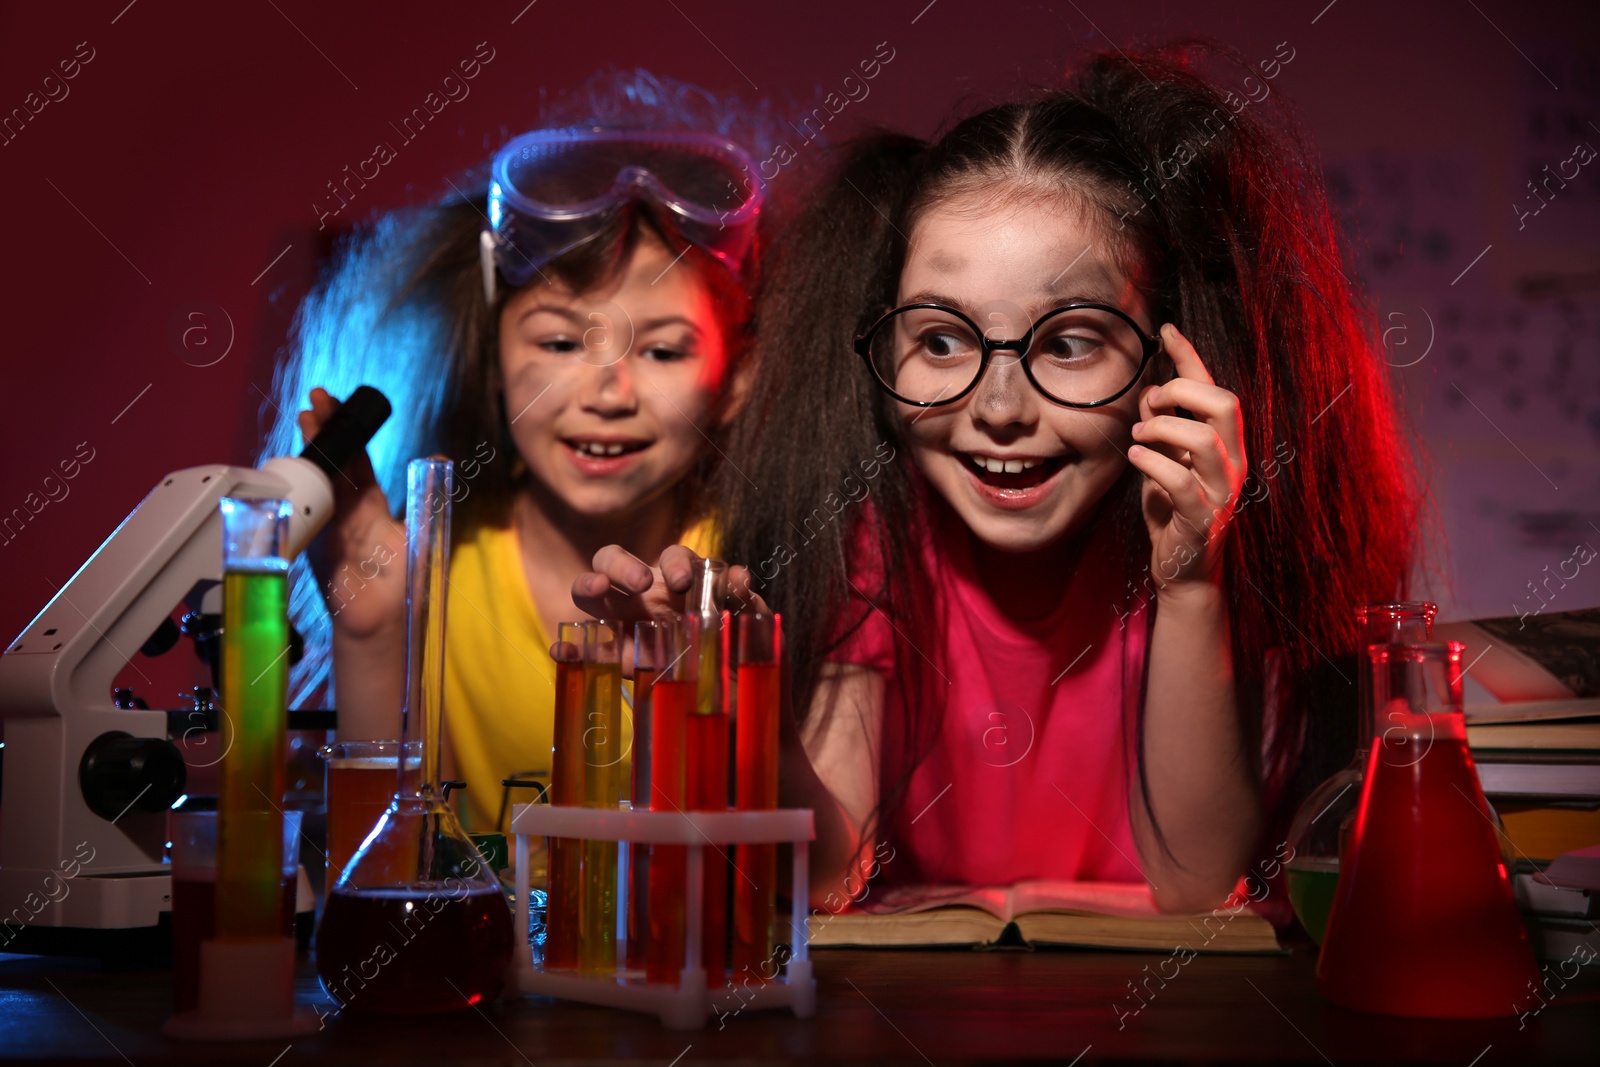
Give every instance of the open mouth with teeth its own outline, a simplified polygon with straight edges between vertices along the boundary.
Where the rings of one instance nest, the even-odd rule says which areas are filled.
[[[982,484],[998,489],[1024,490],[1034,488],[1048,481],[1064,465],[1065,457],[1035,457],[1003,459],[966,453],[963,458]]]
[[[570,439],[564,439],[563,443],[582,458],[602,459],[613,458],[641,451],[650,445],[645,441],[629,441],[625,442]]]

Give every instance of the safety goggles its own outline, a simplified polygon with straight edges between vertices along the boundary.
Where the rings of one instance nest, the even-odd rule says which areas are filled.
[[[640,202],[655,207],[658,219],[676,236],[712,254],[738,278],[742,262],[754,243],[764,188],[751,157],[729,141],[705,132],[573,128],[533,131],[511,140],[493,159],[488,200],[489,227],[481,235],[480,248],[486,298],[493,302],[496,271],[513,288],[527,284],[543,265],[599,235],[618,211]]]

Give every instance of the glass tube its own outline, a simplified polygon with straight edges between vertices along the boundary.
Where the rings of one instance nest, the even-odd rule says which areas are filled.
[[[291,510],[288,500],[224,498],[220,503],[224,532],[223,563],[224,630],[222,637],[222,707],[224,754],[219,771],[216,937],[220,942],[281,939],[282,800],[285,782],[288,651],[288,562],[283,556]]]
[[[720,609],[727,592],[726,564],[715,559],[698,560],[686,598],[686,614],[696,622],[697,698],[695,713],[688,718],[686,730],[689,809],[722,812],[728,809],[729,783],[729,719],[727,703],[727,661],[728,613]],[[727,956],[728,859],[722,849],[708,849],[705,856],[704,906],[702,928],[702,959],[709,986],[723,983]]]
[[[687,811],[687,724],[698,703],[697,622],[691,617],[670,615],[636,627],[636,695],[641,662],[652,679],[650,689],[651,746],[648,754],[650,790],[646,797],[634,796],[635,805],[646,799],[651,811]],[[650,845],[646,897],[640,902],[646,913],[645,967],[647,982],[677,984],[683,964],[686,929],[685,899],[686,853],[682,845]],[[647,757],[636,750],[635,762]]]
[[[782,654],[781,618],[775,615],[750,613],[739,615],[735,621],[737,730],[736,809],[741,810],[775,810],[778,802],[778,739]],[[776,908],[777,848],[771,844],[741,844],[736,847],[733,907],[733,969],[739,982],[765,982],[776,975],[772,931]]]
[[[556,668],[555,715],[549,802],[561,806],[582,806],[584,795],[583,733],[584,729],[584,664],[585,622],[567,622],[558,625],[558,640],[550,651]],[[583,842],[574,839],[552,838],[549,845],[549,873],[544,960],[545,969],[574,969],[578,967],[579,923]]]
[[[587,623],[583,670],[583,710],[584,806],[616,811],[621,803],[624,768],[621,722],[621,624],[610,622]],[[586,974],[610,974],[616,970],[618,842],[593,840],[584,842],[580,922],[579,969]]]
[[[653,738],[652,708],[654,684],[664,661],[659,657],[660,639],[655,621],[635,623],[632,686],[632,751],[629,802],[632,810],[648,810],[651,791]],[[649,919],[649,844],[633,843],[629,845],[626,867],[628,880],[625,966],[630,972],[646,968]]]

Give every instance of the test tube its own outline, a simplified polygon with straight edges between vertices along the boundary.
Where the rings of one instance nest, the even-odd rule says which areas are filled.
[[[686,724],[688,793],[689,810],[725,811],[728,807],[729,724],[727,710],[726,648],[728,615],[720,607],[727,593],[726,563],[706,558],[697,563],[688,593],[686,615],[696,620],[695,655],[698,667],[696,708]],[[706,852],[702,933],[702,960],[708,983],[713,986],[723,983],[727,957],[727,863],[723,849],[717,848]]]
[[[585,786],[583,747],[584,715],[584,674],[583,653],[586,623],[577,622],[559,623],[557,642],[550,648],[556,671],[555,715],[549,800],[553,805],[582,806]],[[549,847],[549,883],[547,903],[544,963],[545,969],[576,969],[579,956],[582,841],[553,837]]]
[[[743,811],[776,810],[778,800],[778,732],[781,701],[781,616],[763,613],[741,614],[735,621],[737,732],[735,808]],[[759,983],[770,977],[764,969],[773,962],[772,926],[776,908],[777,852],[774,844],[739,844],[735,852],[732,967],[741,982],[754,976]]]
[[[288,563],[283,555],[292,508],[287,500],[223,498],[220,505],[224,529],[223,573],[224,623],[221,652],[224,755],[220,765],[215,937],[220,942],[254,942],[282,938],[281,882],[283,819],[281,805],[285,785],[288,651]]]
[[[649,792],[635,794],[634,804],[647,803],[651,811],[683,811],[688,809],[687,772],[687,722],[698,704],[697,622],[691,617],[668,615],[636,627],[635,694],[639,693],[641,666],[650,678],[649,692],[650,744],[648,755],[636,748],[635,764],[648,759]],[[646,896],[639,904],[646,909],[645,971],[648,983],[678,984],[684,958],[686,853],[682,845],[650,845]]]
[[[583,710],[582,733],[584,806],[616,811],[621,801],[625,754],[622,747],[621,712],[621,624],[614,622],[593,622],[586,624],[583,664]],[[618,842],[591,840],[583,843],[579,957],[579,971],[590,974],[612,974],[616,969]]]
[[[635,623],[632,693],[633,735],[629,803],[632,810],[648,810],[651,788],[652,725],[651,716],[653,687],[663,661],[659,657],[659,641],[656,621]],[[649,844],[631,843],[626,866],[628,875],[625,966],[631,972],[646,967],[646,944],[648,937],[648,916]]]

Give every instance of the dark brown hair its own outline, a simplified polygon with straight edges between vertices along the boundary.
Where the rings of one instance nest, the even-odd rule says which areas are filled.
[[[1146,281],[1154,322],[1174,321],[1197,347],[1218,384],[1239,395],[1252,467],[1292,448],[1294,460],[1267,500],[1244,509],[1227,536],[1226,569],[1238,703],[1248,729],[1264,739],[1269,834],[1281,835],[1294,801],[1350,753],[1355,687],[1356,606],[1402,595],[1414,549],[1417,492],[1368,313],[1341,266],[1340,244],[1316,167],[1289,117],[1259,108],[1238,113],[1197,64],[1248,69],[1220,47],[1188,42],[1132,55],[1102,54],[1085,63],[1073,87],[988,109],[957,124],[932,145],[890,134],[850,144],[802,217],[775,249],[758,307],[761,329],[754,343],[755,383],[731,445],[739,470],[719,474],[727,559],[764,560],[881,440],[900,448],[899,418],[852,352],[851,339],[894,301],[906,242],[920,210],[957,191],[1008,186],[1065,192],[1093,211]],[[925,632],[926,578],[917,562],[926,531],[910,464],[902,460],[878,477],[869,507],[827,528],[766,582],[761,592],[784,614],[793,663],[792,709],[810,715],[822,663],[848,632],[833,621],[846,606],[861,530],[883,562],[884,586],[866,592],[896,622],[901,664],[915,665],[918,647],[938,662],[940,635]],[[1099,510],[1122,533],[1129,598],[1146,582],[1151,549],[1139,508],[1140,473],[1130,467]],[[936,704],[909,690],[900,708],[905,752],[888,756],[904,773],[883,781],[878,825],[892,820],[910,774],[938,729]],[[1277,679],[1269,682],[1268,658],[1281,657]]]

